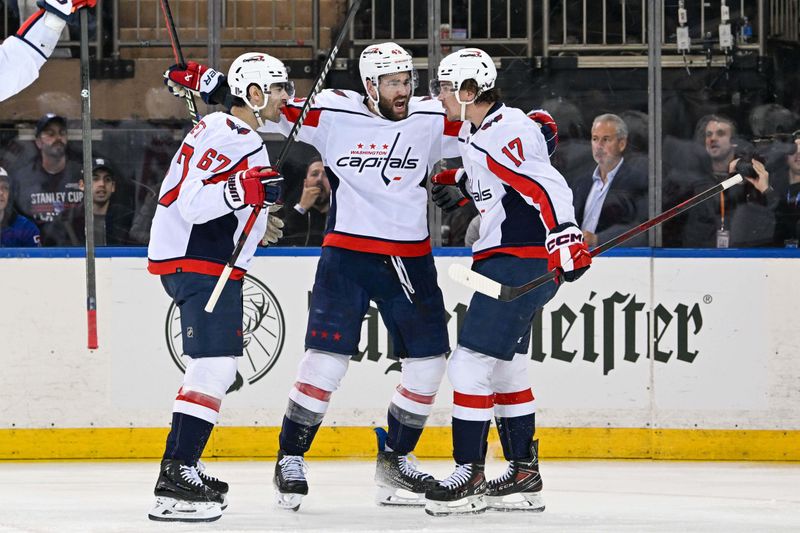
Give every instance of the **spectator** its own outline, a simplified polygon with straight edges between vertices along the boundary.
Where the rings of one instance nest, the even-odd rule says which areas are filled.
[[[278,244],[289,246],[321,246],[327,220],[327,216],[330,206],[331,187],[321,157],[315,155],[307,165],[302,192],[299,200],[292,208],[284,207],[284,236]]]
[[[18,214],[10,203],[10,187],[8,173],[0,166],[0,247],[31,247],[40,245],[40,234],[39,230],[33,222],[26,218]]]
[[[96,246],[119,245],[129,244],[128,233],[131,226],[132,214],[118,204],[111,204],[111,198],[115,191],[115,173],[107,159],[98,158],[93,160],[92,177],[93,220],[94,241]],[[83,204],[59,214],[57,221],[47,225],[47,229],[44,242],[45,246],[81,246],[85,244],[85,209]],[[85,187],[83,179],[79,181],[81,190]]]
[[[740,186],[735,186],[696,206],[671,222],[665,229],[665,235],[670,235],[670,239],[665,238],[665,244],[696,248],[765,246],[773,242],[775,227],[775,212],[778,202],[778,196],[770,186],[769,175],[762,162],[754,163],[759,179],[748,179]],[[665,205],[672,206],[706,190],[729,176],[738,154],[755,161],[752,148],[742,140],[734,141],[736,127],[732,120],[718,115],[708,115],[700,120],[696,129],[696,138],[702,142],[705,150],[696,153],[689,147],[682,145],[670,157],[673,161],[680,162],[695,161],[692,165],[677,164],[666,180],[664,193]]]
[[[794,142],[786,146],[782,154],[783,162],[783,168],[788,173],[787,180],[788,184],[785,194],[780,196],[776,216],[776,245],[781,246],[790,246],[797,247],[797,243],[800,238],[800,130],[794,133]]]
[[[636,157],[625,158],[624,153],[627,147],[628,133],[627,125],[619,116],[612,114],[601,114],[594,119],[591,132],[592,155],[597,165],[591,175],[576,179],[573,183],[573,201],[577,221],[583,233],[587,246],[594,247],[645,221],[647,213],[648,184],[645,160]],[[625,243],[629,246],[647,246],[646,233]]]
[[[80,164],[67,158],[67,136],[66,119],[53,113],[48,113],[39,119],[35,128],[35,143],[39,153],[11,170],[14,205],[18,212],[34,221],[42,232],[42,240],[46,240],[45,224],[56,220],[61,213],[81,205],[84,196],[80,186]]]

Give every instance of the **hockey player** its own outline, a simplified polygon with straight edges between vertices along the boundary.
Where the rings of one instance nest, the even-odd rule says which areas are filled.
[[[272,244],[280,238],[282,221],[265,210],[259,215],[213,313],[205,313],[204,307],[254,206],[273,206],[280,194],[282,177],[270,167],[267,151],[255,129],[266,121],[278,121],[282,107],[294,93],[283,63],[265,53],[247,53],[238,57],[230,67],[228,79],[235,96],[230,113],[215,112],[205,117],[189,132],[173,159],[162,185],[148,248],[149,272],[160,276],[164,289],[180,308],[183,351],[189,357],[182,385],[174,402],[172,424],[155,489],[156,503],[148,515],[152,520],[175,521],[212,521],[221,517],[228,485],[206,474],[199,459],[217,419],[222,400],[236,375],[237,359],[243,352],[242,322],[243,318],[242,279],[265,229]]]
[[[409,456],[419,440],[446,367],[445,354],[449,348],[446,327],[446,314],[431,252],[428,229],[426,179],[431,168],[441,158],[458,156],[456,133],[460,124],[446,121],[441,105],[428,97],[412,97],[417,80],[411,56],[395,43],[369,45],[360,56],[359,71],[366,96],[352,91],[330,89],[319,92],[300,130],[298,140],[312,144],[322,155],[332,189],[331,208],[311,298],[304,354],[291,392],[279,439],[280,450],[274,478],[279,506],[296,510],[308,489],[304,458],[321,424],[331,398],[346,373],[351,356],[357,354],[363,318],[374,300],[391,337],[395,352],[402,357],[402,373],[388,410],[388,433],[378,429],[379,447],[376,471],[377,503],[391,505],[422,505],[425,491],[435,483],[434,477],[417,470]],[[206,67],[189,65],[188,72],[170,72],[168,82],[176,95],[187,88],[205,93],[214,88],[218,75],[209,76]],[[295,100],[284,108],[280,129],[285,135],[299,117],[304,100]],[[188,76],[194,85],[183,82]]]
[[[458,188],[475,202],[481,216],[480,237],[473,245],[473,270],[505,284],[520,285],[556,268],[564,281],[574,281],[590,266],[591,258],[575,223],[571,192],[563,177],[550,165],[547,145],[540,126],[520,110],[503,105],[494,86],[497,74],[493,61],[484,51],[470,47],[446,56],[438,68],[438,78],[431,81],[431,94],[440,100],[450,120],[465,119],[458,134],[463,168],[444,171],[434,176],[433,182]],[[557,286],[551,283],[510,302],[502,302],[477,293],[472,298],[459,334],[458,345],[448,361],[448,377],[454,389],[453,444],[456,471],[426,493],[426,513],[436,515],[478,513],[487,509],[541,511],[545,508],[540,496],[542,485],[538,464],[538,441],[533,440],[535,428],[534,399],[527,376],[527,354],[531,320],[556,291]],[[493,414],[508,467],[502,476],[487,482],[484,473],[488,431]]]
[[[40,0],[36,3],[41,8],[23,22],[17,32],[4,41],[0,47],[0,72],[4,73],[0,79],[0,102],[19,92],[38,78],[39,71],[54,49],[70,15],[77,10],[84,7],[94,7],[97,0]]]

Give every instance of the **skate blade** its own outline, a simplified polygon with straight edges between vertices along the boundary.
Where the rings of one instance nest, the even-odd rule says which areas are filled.
[[[200,522],[209,522],[218,520],[222,515],[222,509],[220,504],[216,502],[191,502],[164,497],[157,497],[155,505],[148,515],[150,520],[159,521]]]
[[[292,493],[281,493],[276,491],[275,496],[275,502],[278,507],[285,510],[298,511],[303,497],[305,495]]]
[[[487,509],[487,504],[483,496],[473,496],[449,502],[426,500],[425,511],[428,515],[439,517],[437,516],[465,515],[484,513]]]
[[[394,506],[421,507],[425,505],[424,493],[417,494],[400,488],[384,486],[378,486],[375,500],[378,505],[385,506]]]
[[[486,500],[489,510],[505,512],[543,512],[545,509],[545,503],[540,493],[518,493],[513,495],[493,497],[495,496],[486,496]]]

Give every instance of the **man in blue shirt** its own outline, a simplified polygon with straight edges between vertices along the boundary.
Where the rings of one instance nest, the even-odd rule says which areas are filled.
[[[31,247],[40,245],[40,233],[37,227],[33,222],[17,213],[9,203],[10,187],[8,173],[0,166],[0,247]]]
[[[594,118],[591,138],[592,154],[597,165],[591,177],[581,177],[572,183],[576,219],[583,233],[586,244],[592,248],[645,221],[647,214],[648,184],[645,160],[624,157],[628,134],[627,124],[618,116],[613,114],[604,114]],[[646,233],[638,238],[628,242],[626,246],[647,246]]]

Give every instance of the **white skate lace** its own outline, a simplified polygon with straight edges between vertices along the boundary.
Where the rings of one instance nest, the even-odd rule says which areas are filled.
[[[183,479],[187,482],[193,485],[200,486],[204,485],[195,467],[184,465],[180,465],[180,474]]]
[[[491,485],[503,483],[507,481],[513,477],[515,473],[515,467],[513,462],[509,461],[507,469],[500,477],[490,482]]]
[[[284,456],[279,462],[279,467],[280,465],[282,475],[285,481],[305,481],[305,472],[307,471],[307,467],[302,456]]]
[[[453,489],[468,482],[472,474],[472,466],[469,464],[461,464],[456,466],[456,470],[447,478],[441,481],[440,485],[449,489]]]
[[[200,477],[212,481],[219,481],[219,479],[206,473],[206,468],[203,462],[198,460],[196,467],[197,472]]]
[[[415,479],[421,479],[427,477],[428,475],[417,468],[418,463],[415,456],[412,453],[407,455],[398,457],[399,461],[399,467],[402,473]]]

